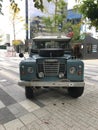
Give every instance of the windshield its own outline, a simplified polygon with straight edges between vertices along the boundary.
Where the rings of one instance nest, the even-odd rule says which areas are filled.
[[[32,48],[34,51],[35,49],[38,50],[44,48],[61,48],[65,49],[65,50],[70,48],[70,46],[69,42],[62,41],[58,41],[52,40],[50,41],[33,41]]]

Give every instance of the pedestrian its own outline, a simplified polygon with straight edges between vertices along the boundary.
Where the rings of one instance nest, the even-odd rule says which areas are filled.
[[[72,27],[69,27],[68,30],[68,32],[66,36],[72,38],[74,35]]]

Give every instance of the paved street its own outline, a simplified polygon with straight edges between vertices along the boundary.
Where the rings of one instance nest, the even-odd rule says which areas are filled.
[[[26,99],[25,96],[24,88],[17,85],[17,84],[19,77],[19,71],[18,67],[21,60],[19,57],[7,57],[4,52],[4,54],[0,55],[0,130],[98,130],[98,60],[84,60],[85,66],[85,82],[86,82],[84,94],[79,98],[78,99],[74,99],[68,96],[66,89],[45,89],[36,91],[35,96],[35,98],[31,100]]]

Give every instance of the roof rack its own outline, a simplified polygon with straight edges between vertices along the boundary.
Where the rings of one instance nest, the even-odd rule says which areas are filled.
[[[63,38],[70,39],[70,37],[67,37],[65,33],[64,32],[60,33],[51,33],[44,32],[40,33],[36,33],[34,37],[33,38],[33,39],[38,38],[38,39],[43,38]]]

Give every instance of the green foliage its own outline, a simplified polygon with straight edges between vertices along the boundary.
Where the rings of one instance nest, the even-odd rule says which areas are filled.
[[[71,27],[73,30],[74,36],[73,34],[72,42],[76,42],[80,41],[80,31],[81,23],[75,24],[70,23],[72,22],[68,22],[64,25],[64,29],[63,32],[65,29],[65,34],[69,33],[68,32],[68,29]]]
[[[67,3],[63,0],[54,0],[52,1],[55,6],[55,9],[53,14],[51,15],[48,14],[48,17],[44,18],[43,21],[43,22],[46,26],[47,28],[48,26],[48,29],[52,31],[53,33],[53,31],[58,32],[58,28],[60,24],[61,25],[61,29],[63,30],[63,26],[65,22],[66,15],[66,11]],[[49,28],[50,26],[50,29]]]
[[[72,39],[73,42],[77,42],[80,41],[80,31],[81,23],[73,25],[72,26],[74,34],[73,38]]]
[[[44,25],[46,25],[47,31],[52,32],[53,30],[53,21],[49,16],[47,17],[43,17],[42,20]]]
[[[2,9],[2,4],[3,0],[0,0],[0,14],[2,14],[3,16]]]
[[[16,20],[18,19],[18,15],[20,11],[20,8],[19,8],[17,3],[13,0],[9,1],[11,2],[10,7],[11,20],[13,27],[13,31],[14,41],[16,38],[16,27],[15,29],[16,25]]]
[[[14,0],[12,3],[11,1],[10,7],[13,11],[14,14],[16,14],[20,11],[20,7],[19,9],[17,2],[16,4]]]
[[[14,40],[13,39],[12,44],[16,46],[21,44],[24,43],[20,40]]]
[[[95,26],[98,30],[98,0],[83,0],[78,7],[81,14],[82,13],[84,17],[84,18],[88,18],[89,19],[91,23],[90,22],[91,26]]]
[[[44,8],[43,4],[43,0],[32,0],[34,1],[34,5],[36,8],[41,10],[42,12]]]
[[[19,9],[18,6],[19,5],[15,3],[15,0],[8,0],[10,1],[10,5],[11,7],[14,3],[13,9],[16,13],[17,9]],[[2,9],[2,4],[3,6],[4,2],[3,0],[0,0],[0,14],[4,15],[3,14]],[[23,0],[19,0],[21,1]],[[16,5],[15,6],[15,4],[16,4]]]
[[[44,5],[43,4],[44,0],[33,0],[35,8],[40,9],[42,12],[44,9]],[[2,4],[3,0],[0,0],[0,14],[4,14],[2,12],[2,6],[3,2]],[[10,5],[11,4],[16,1],[14,0],[8,0],[10,1]],[[52,0],[46,0],[49,2],[54,1]],[[56,1],[57,0],[55,0],[55,1]]]
[[[55,23],[55,27],[61,24],[63,29],[63,24],[65,21],[66,15],[66,11],[67,3],[63,0],[54,0],[56,1],[55,4],[55,15],[53,16],[54,18]]]
[[[2,39],[3,35],[0,35],[0,42],[2,42]]]

